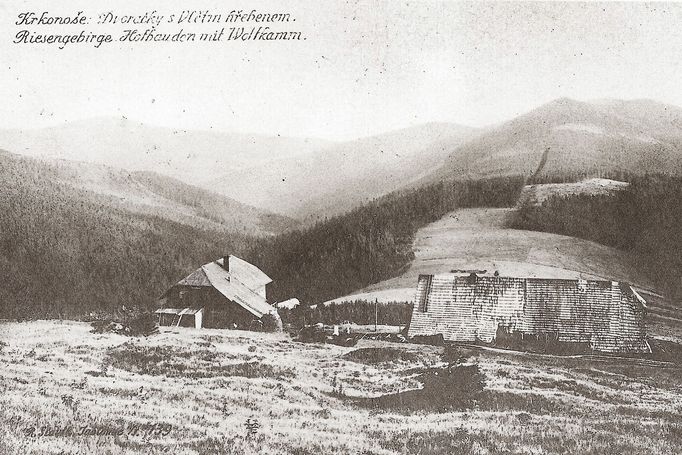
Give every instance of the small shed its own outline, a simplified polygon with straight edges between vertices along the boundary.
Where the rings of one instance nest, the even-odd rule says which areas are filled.
[[[300,306],[300,301],[296,298],[290,298],[292,299],[284,300],[286,301],[276,303],[275,306],[280,309],[292,310]]]

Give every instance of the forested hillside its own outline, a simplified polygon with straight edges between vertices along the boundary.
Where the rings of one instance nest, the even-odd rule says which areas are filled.
[[[375,283],[400,275],[412,261],[412,242],[418,229],[439,219],[452,210],[468,207],[514,207],[524,182],[522,176],[461,181],[443,181],[414,189],[392,193],[337,217],[326,219],[308,228],[265,238],[221,223],[222,200],[205,197],[203,190],[173,193],[174,184],[154,174],[134,173],[130,177],[152,193],[173,199],[215,219],[215,227],[187,225],[162,216],[131,211],[115,195],[98,193],[65,178],[63,170],[35,160],[0,152],[3,197],[0,201],[0,310],[5,317],[81,317],[96,309],[110,312],[122,307],[152,308],[164,290],[202,264],[226,254],[235,254],[261,267],[274,280],[269,297],[274,302],[295,296],[308,305],[347,295]],[[612,196],[551,197],[538,206],[521,206],[511,227],[572,235],[636,253],[642,269],[651,271],[661,288],[672,295],[682,296],[682,242],[678,234],[682,219],[682,179],[667,177],[629,177],[632,185]]]
[[[231,231],[240,231],[245,234],[256,235],[268,235],[280,233],[297,227],[299,223],[291,218],[253,207],[236,201],[227,197],[198,187],[183,183],[175,179],[154,172],[140,171],[129,174],[133,181],[141,185],[147,190],[156,195],[192,209],[197,216],[214,222]]]
[[[141,215],[118,208],[113,198],[60,183],[54,169],[35,160],[0,153],[2,192],[0,199],[0,310],[3,317],[75,317],[97,309],[109,311],[125,306],[143,306],[152,304],[164,288],[201,264],[213,258],[220,251],[244,250],[248,239],[242,235],[216,230],[203,230],[155,216]]]
[[[513,205],[522,185],[521,179],[512,178],[478,181],[439,183],[415,190],[390,195],[338,217],[320,222],[304,231],[294,231],[275,237],[253,237],[223,229],[202,229],[155,216],[131,212],[117,205],[116,198],[74,187],[55,178],[54,169],[34,160],[0,152],[0,167],[3,196],[0,200],[0,307],[3,317],[78,318],[96,310],[111,312],[123,306],[152,308],[165,289],[204,263],[226,254],[236,254],[259,266],[274,279],[270,295],[272,301],[298,296],[304,304],[317,303],[347,294],[375,282],[394,276],[407,264],[412,254],[410,245],[417,229],[457,207]]]
[[[255,235],[272,235],[294,227],[299,224],[292,219],[249,206],[232,199],[157,173],[144,171],[134,172],[99,164],[57,159],[32,159],[13,154],[5,154],[7,166],[20,167],[27,166],[34,170],[40,169],[45,178],[57,183],[62,183],[78,190],[86,190],[97,195],[106,196],[109,203],[117,208],[144,215],[158,216],[202,229],[213,229],[248,232]]]
[[[630,186],[614,195],[577,195],[566,197],[550,197],[537,207],[530,204],[520,207],[516,215],[510,222],[510,227],[556,233],[583,238],[636,253],[642,270],[648,270],[658,286],[671,296],[678,298],[682,297],[682,237],[679,230],[682,225],[682,179],[668,176],[631,177]]]
[[[437,183],[413,190],[393,193],[343,215],[320,222],[303,231],[292,231],[270,239],[262,239],[248,257],[274,279],[271,290],[276,300],[295,296],[305,303],[317,303],[345,295],[374,283],[399,275],[412,259],[411,245],[415,234],[420,227],[439,219],[445,214],[459,207],[509,207],[515,204],[524,181],[519,176],[472,181],[450,181]]]

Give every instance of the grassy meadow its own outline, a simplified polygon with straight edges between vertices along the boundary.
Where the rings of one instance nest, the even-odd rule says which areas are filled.
[[[92,334],[88,324],[75,322],[36,321],[0,323],[0,427],[0,453],[10,455],[41,454],[229,454],[233,453],[306,454],[335,453],[370,454],[562,454],[641,454],[682,452],[682,367],[672,364],[620,359],[563,358],[480,349],[466,351],[469,363],[477,363],[487,379],[484,391],[469,409],[446,407],[438,410],[402,409],[399,400],[387,409],[369,399],[421,387],[415,376],[428,367],[443,365],[443,348],[363,340],[355,347],[296,343],[285,334],[268,334],[237,331],[166,328],[147,338],[130,338],[114,334]]]

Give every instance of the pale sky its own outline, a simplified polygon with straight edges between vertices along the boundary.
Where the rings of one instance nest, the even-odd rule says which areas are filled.
[[[92,1],[0,1],[0,128],[40,127],[99,116],[123,116],[154,125],[338,139],[348,139],[438,120],[480,127],[509,119],[552,99],[565,96],[582,100],[601,98],[649,98],[682,106],[682,3],[494,3],[366,1],[247,2],[203,1],[107,1],[96,7]],[[14,24],[21,11],[48,11],[52,15],[72,15],[80,10],[94,19],[85,29],[119,36],[125,25],[95,26],[98,13],[139,14],[154,10],[165,16],[192,8],[226,14],[239,8],[264,12],[290,12],[297,22],[272,25],[276,29],[302,31],[306,41],[257,42],[104,44],[101,48],[70,44],[60,51],[55,44],[13,44],[15,33],[24,28]],[[29,29],[41,33],[78,32],[85,27],[77,26],[37,26]],[[183,25],[199,33],[234,24]],[[159,31],[173,32],[181,26],[162,25]]]

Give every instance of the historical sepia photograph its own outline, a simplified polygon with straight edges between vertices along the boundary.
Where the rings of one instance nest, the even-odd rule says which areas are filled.
[[[165,1],[0,0],[0,455],[223,455],[227,454],[480,455],[615,455],[682,454],[682,2],[556,2],[397,0]]]

